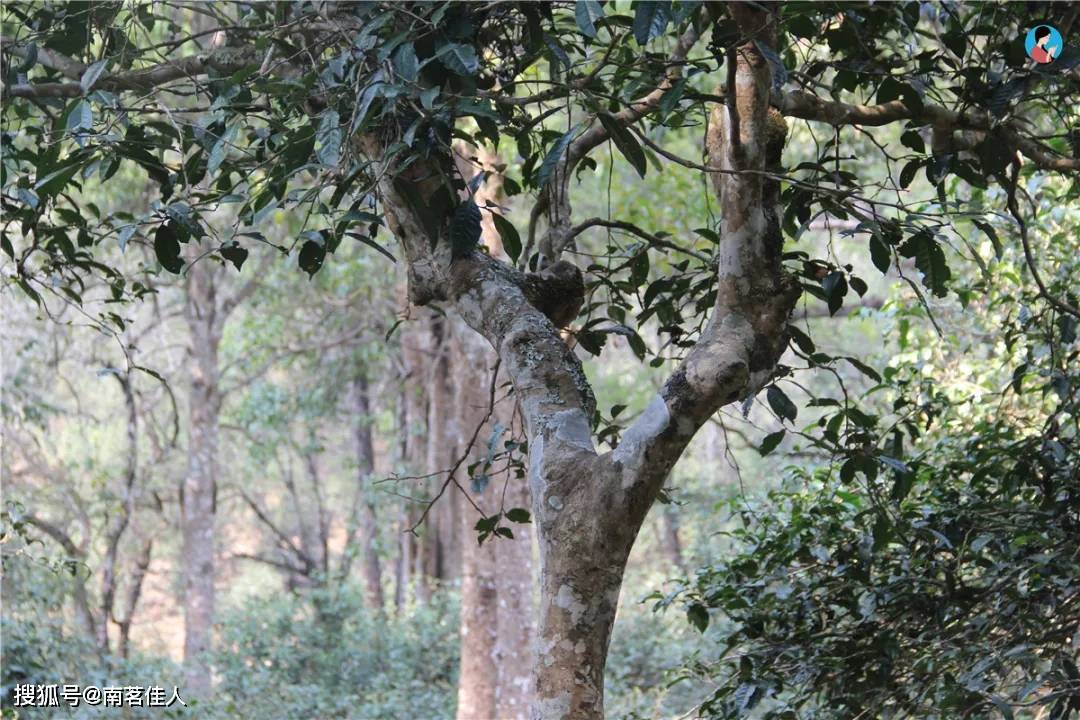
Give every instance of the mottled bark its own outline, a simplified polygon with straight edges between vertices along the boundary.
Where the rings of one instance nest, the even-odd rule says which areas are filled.
[[[497,624],[495,561],[498,539],[490,539],[482,545],[478,543],[474,526],[481,517],[470,504],[462,514],[461,535],[463,539],[460,633],[461,640],[457,716],[458,720],[501,717],[496,704],[497,670],[494,652]],[[465,447],[474,430],[488,413],[491,357],[487,345],[459,321],[453,325],[451,365],[454,383],[454,416],[446,418],[458,429],[455,445],[456,453],[469,453],[466,466],[484,459],[493,424],[486,423],[472,449]],[[483,485],[475,484],[463,474],[462,483],[482,507],[490,507],[496,500],[495,483],[489,480]]]
[[[524,720],[529,714],[535,624],[533,618],[534,570],[531,525],[512,524],[513,538],[491,538],[482,549],[474,545],[476,512],[469,512],[462,526],[466,557],[465,562],[466,590],[462,598],[462,614],[474,626],[487,622],[480,632],[462,630],[462,668],[458,697],[466,692],[483,697],[470,702],[471,706],[492,707],[493,717],[503,720]],[[459,403],[459,409],[467,413],[473,404],[471,415],[454,423],[460,451],[482,416],[490,410],[491,418],[480,434],[474,456],[484,457],[496,425],[504,429],[495,449],[500,450],[504,441],[521,435],[519,427],[515,429],[516,396],[506,394],[508,377],[503,372],[496,380],[495,404],[489,409],[491,378],[477,376],[475,368],[496,368],[499,359],[490,346],[459,320],[452,324],[457,347],[469,348],[468,352],[458,352],[459,366],[451,375],[471,385],[476,396],[469,405]],[[456,155],[458,173],[468,180],[483,170],[485,176],[472,197],[480,207],[505,207],[501,158],[493,150],[458,144]],[[478,500],[485,507],[508,509],[530,506],[527,482],[503,459],[488,471],[489,483]],[[509,260],[489,211],[482,214],[482,242],[493,258]],[[486,574],[492,575],[491,592],[485,592],[481,582]],[[458,718],[474,717],[469,708],[459,704]],[[494,672],[494,678],[476,677],[481,672]],[[482,580],[470,585],[470,575]]]
[[[533,527],[529,524],[513,524],[514,539],[498,538],[495,544],[496,558],[496,633],[494,655],[497,667],[496,704],[499,720],[528,720],[532,698],[532,671],[535,655],[535,583],[533,553]],[[531,508],[531,502],[527,481],[507,469],[492,479],[497,492],[502,492],[505,483],[503,505],[507,508]],[[512,426],[506,410],[513,412],[508,402],[495,415],[506,427]]]
[[[670,471],[696,432],[722,406],[754,394],[770,380],[786,344],[786,323],[798,293],[798,285],[781,269],[776,187],[763,180],[763,169],[778,161],[785,134],[782,121],[769,123],[768,102],[771,73],[753,40],[775,46],[772,11],[748,4],[733,4],[730,9],[744,40],[729,56],[728,106],[718,108],[707,145],[711,163],[724,169],[718,184],[723,219],[717,256],[717,297],[708,323],[699,340],[611,453],[596,454],[590,424],[595,402],[576,356],[563,340],[553,319],[566,320],[538,301],[549,278],[521,273],[479,251],[449,261],[449,243],[441,241],[432,248],[419,212],[399,190],[402,181],[411,182],[423,195],[451,171],[447,159],[418,160],[378,185],[390,227],[401,242],[410,266],[410,298],[418,304],[445,299],[496,349],[520,404],[530,449],[529,477],[540,556],[541,596],[532,718],[590,720],[603,717],[603,671],[626,560],[643,520]],[[595,125],[573,142],[545,193],[550,229],[541,244],[543,260],[564,279],[578,272],[575,267],[555,260],[569,242],[569,183],[575,163],[608,137],[601,125]],[[694,26],[678,40],[665,86],[675,81],[710,12],[703,8]],[[632,123],[651,110],[663,95],[662,89],[616,115],[618,122]],[[365,150],[377,155],[380,149],[376,137],[365,139]],[[576,284],[559,282],[559,292],[566,295]]]
[[[211,647],[215,607],[215,504],[218,439],[218,420],[221,402],[219,383],[218,351],[221,333],[216,283],[217,269],[208,260],[193,263],[188,271],[185,313],[190,333],[190,365],[188,427],[188,468],[181,489],[182,567],[184,586],[184,659],[186,689],[195,697],[208,698],[211,690],[211,678],[207,654]]]

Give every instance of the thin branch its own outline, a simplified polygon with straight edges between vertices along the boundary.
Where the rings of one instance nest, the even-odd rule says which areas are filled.
[[[711,258],[695,250],[682,247],[648,232],[631,223],[623,221],[608,220],[603,218],[595,217],[584,221],[571,228],[567,237],[568,241],[590,228],[596,226],[622,230],[635,235],[649,242],[651,246],[668,249],[689,255],[707,264],[711,264]]]
[[[415,534],[415,530],[422,524],[436,503],[443,495],[448,487],[452,482],[462,492],[470,503],[481,515],[485,514],[456,478],[456,473],[461,466],[469,457],[480,433],[494,412],[498,373],[501,363],[501,358],[497,359],[492,372],[489,390],[489,399],[488,408],[483,418],[478,422],[470,439],[462,453],[448,471],[447,476],[434,498],[428,502],[419,518],[407,531]]]
[[[1008,209],[1018,224],[1026,263],[1039,290],[1039,294],[1057,309],[1080,319],[1080,310],[1069,303],[1054,296],[1047,287],[1037,267],[1029,238],[1026,224],[1019,210],[1016,199],[1016,193],[1019,176],[1019,162],[1013,162],[1012,169],[1007,195]]]

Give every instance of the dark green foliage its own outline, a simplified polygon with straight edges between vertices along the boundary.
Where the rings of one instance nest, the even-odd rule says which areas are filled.
[[[363,609],[360,588],[316,589],[306,599],[283,595],[266,600],[253,601],[222,618],[222,647],[230,649],[219,654],[214,665],[221,679],[214,718],[251,717],[285,720],[301,717],[340,718],[375,720],[400,716],[405,707],[408,714],[432,718],[451,717],[456,703],[456,678],[458,663],[458,633],[455,602],[451,593],[439,593],[428,606],[417,606],[386,615]]]
[[[661,608],[678,601],[692,626],[702,629],[713,615],[731,620],[717,638],[719,660],[687,664],[684,678],[706,677],[719,687],[701,707],[705,717],[822,718],[1070,717],[1080,707],[1080,609],[1075,602],[1080,590],[1080,382],[1074,317],[985,282],[981,271],[968,283],[980,283],[984,297],[969,319],[976,324],[985,312],[999,346],[1018,365],[1002,368],[992,353],[978,359],[961,347],[954,358],[989,387],[967,382],[962,392],[912,363],[895,361],[881,373],[854,358],[842,358],[875,385],[860,396],[813,397],[808,406],[825,411],[798,439],[827,452],[830,460],[818,470],[790,468],[784,487],[758,499],[732,501],[734,556],[703,568],[679,590],[656,597]],[[1062,258],[1053,291],[1071,297],[1066,279],[1076,266],[1075,256]],[[812,364],[827,366],[838,360],[799,342]],[[759,452],[772,453],[791,431],[766,435]],[[770,406],[782,417],[785,403],[777,393],[768,395]],[[910,349],[905,328],[898,349]],[[934,347],[927,332],[919,347]],[[980,221],[986,235],[997,231]]]

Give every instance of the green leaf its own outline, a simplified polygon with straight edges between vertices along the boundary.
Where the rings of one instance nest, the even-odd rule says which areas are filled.
[[[158,260],[165,270],[174,274],[179,274],[185,264],[180,255],[180,243],[176,225],[169,221],[162,224],[155,233],[154,242],[154,249]]]
[[[371,247],[395,263],[396,263],[396,258],[390,251],[374,240],[372,236],[354,232],[348,232],[345,234]]]
[[[947,296],[947,283],[951,276],[944,253],[939,244],[929,232],[921,231],[910,237],[900,248],[901,254],[906,257],[914,257],[917,269],[922,273],[924,285],[932,291],[935,296],[942,297]]]
[[[797,409],[795,405],[781,389],[777,385],[772,385],[768,387],[766,395],[768,403],[772,409],[781,419],[785,419],[793,423],[797,416]]]
[[[84,72],[80,80],[80,84],[83,94],[87,94],[95,84],[107,66],[108,59],[104,59],[96,62],[89,66]]]
[[[760,455],[765,456],[769,455],[780,443],[783,439],[786,433],[786,430],[782,429],[781,430],[770,434],[765,437],[758,449]]]
[[[888,273],[890,265],[890,252],[888,247],[877,234],[872,234],[869,241],[871,259],[875,267],[884,274]]]
[[[214,144],[209,155],[207,163],[207,172],[211,175],[215,175],[227,156],[229,147],[235,134],[235,125],[224,131]]]
[[[675,83],[672,86],[662,97],[659,107],[660,111],[660,118],[665,119],[667,117],[683,97],[689,77],[683,77]]]
[[[225,259],[233,263],[237,270],[240,271],[249,254],[248,250],[240,246],[234,242],[232,245],[221,248],[220,253]]]
[[[296,169],[309,162],[316,143],[316,129],[309,124],[305,124],[289,133],[289,139],[282,153],[283,169],[287,175]]]
[[[443,63],[453,72],[461,76],[470,76],[475,75],[479,68],[479,61],[474,46],[458,43],[451,43],[441,48],[438,54]]]
[[[319,162],[330,167],[335,167],[339,164],[342,139],[342,131],[340,125],[340,120],[338,112],[332,109],[328,109],[322,115],[317,133],[318,146],[316,152]]]
[[[42,302],[40,295],[23,279],[20,279],[16,281],[21,290],[22,289],[24,293],[34,301],[36,305],[41,306]]]
[[[575,126],[558,140],[547,153],[539,169],[537,177],[537,183],[538,189],[543,189],[569,145],[573,139],[581,124]]]
[[[383,77],[383,72],[380,70],[374,74],[362,93],[361,98],[354,113],[352,124],[350,132],[355,133],[361,130],[366,126],[367,118],[370,108],[374,101],[379,95],[383,94],[386,88],[386,84]]]
[[[695,233],[715,244],[719,246],[721,239],[718,233],[712,229],[703,227],[694,229]]]
[[[921,154],[925,154],[925,143],[922,137],[916,129],[907,129],[901,136],[901,143],[905,146]]]
[[[688,621],[702,633],[707,629],[710,621],[709,613],[706,607],[698,603],[695,603],[688,606],[686,613]]]
[[[923,111],[923,102],[921,97],[911,85],[901,82],[892,77],[886,77],[878,88],[877,95],[877,103],[884,103],[899,99],[913,114],[918,115]]]
[[[622,154],[631,164],[641,177],[645,177],[647,164],[646,158],[639,143],[632,133],[621,124],[616,117],[606,112],[600,112],[598,116],[603,126]]]
[[[506,527],[497,527],[494,532],[497,536],[501,536],[510,539],[515,538],[511,529]]]
[[[497,525],[500,515],[498,514],[488,517],[483,517],[475,523],[474,529],[478,532],[487,532],[489,533],[494,531]]]
[[[516,264],[519,258],[522,248],[520,236],[514,225],[501,214],[492,212],[492,216],[495,227],[501,238],[504,250],[510,258],[512,262]]]
[[[81,168],[82,164],[78,162],[74,162],[69,165],[54,171],[37,181],[34,188],[41,197],[52,196],[60,192]]]
[[[326,254],[325,243],[314,240],[307,240],[301,248],[298,258],[299,267],[311,277],[320,270],[325,260]]]
[[[635,11],[632,28],[635,39],[639,45],[644,45],[651,39],[663,34],[670,20],[670,11],[671,5],[670,1],[638,0],[635,6]]]
[[[880,383],[882,379],[881,375],[875,370],[861,361],[853,357],[845,356],[842,359],[846,360],[861,372],[875,381]]]
[[[529,511],[523,508],[515,508],[508,510],[505,514],[505,516],[509,521],[517,523],[529,523],[531,520],[531,516]]]
[[[916,158],[905,164],[899,176],[899,183],[901,188],[906,189],[914,179],[916,173],[923,163],[922,158]]]
[[[74,133],[80,130],[90,130],[93,126],[93,115],[90,103],[86,100],[79,100],[67,115],[66,128],[69,133]]]
[[[823,279],[822,284],[825,293],[830,314],[831,317],[842,307],[843,299],[846,295],[848,290],[848,286],[846,278],[842,271],[837,270],[830,273]]]
[[[437,85],[427,88],[420,93],[420,99],[422,107],[427,110],[432,110],[434,99],[439,95],[440,89]]]
[[[994,249],[996,258],[1000,260],[1003,255],[1003,247],[997,235],[995,228],[987,222],[980,220],[971,221],[981,230],[986,234]]]
[[[794,36],[800,38],[813,38],[821,32],[820,26],[805,15],[797,15],[789,18],[785,21],[786,29]]]
[[[575,16],[577,24],[583,35],[590,38],[595,38],[597,34],[595,26],[595,22],[604,17],[603,8],[597,0],[579,0],[575,6]]]
[[[474,201],[470,198],[459,204],[454,214],[450,229],[450,236],[452,255],[452,259],[459,259],[468,255],[479,242],[482,231],[480,210]]]
[[[419,73],[419,65],[415,50],[412,43],[406,42],[399,46],[395,52],[393,58],[393,65],[396,72],[401,78],[409,82],[415,82]]]

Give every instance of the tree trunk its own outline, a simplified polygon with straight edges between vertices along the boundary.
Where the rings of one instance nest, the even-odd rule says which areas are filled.
[[[366,604],[371,608],[382,609],[385,603],[382,585],[382,570],[377,548],[378,534],[374,506],[368,498],[366,487],[374,474],[374,447],[372,438],[368,380],[363,374],[358,374],[353,383],[353,414],[356,425],[355,437],[357,465],[357,486],[354,498],[352,525],[349,530],[349,538],[356,537],[362,557],[362,564]],[[343,562],[343,575],[347,574],[348,565],[351,561],[352,548],[346,546]]]
[[[181,505],[185,629],[184,638],[184,661],[187,689],[195,697],[208,698],[212,688],[207,654],[211,647],[215,607],[215,506],[218,436],[218,418],[220,407],[218,353],[220,330],[215,283],[216,268],[206,259],[191,265],[188,273],[185,315],[191,336],[191,366],[189,409],[188,470],[182,486]]]
[[[684,560],[679,531],[678,513],[671,504],[662,506],[660,510],[661,515],[656,526],[661,548],[665,559],[680,574],[685,575],[687,571]]]
[[[404,195],[406,185],[423,197],[433,196],[453,168],[448,155],[414,159],[379,178],[378,189],[388,225],[400,242],[409,265],[409,299],[417,305],[445,300],[495,348],[512,383],[526,423],[533,514],[540,552],[541,596],[532,716],[537,720],[598,720],[603,717],[603,673],[626,560],[643,520],[669,473],[699,428],[722,406],[754,395],[772,380],[787,342],[786,325],[801,288],[782,268],[778,184],[762,172],[777,167],[787,131],[782,118],[768,111],[771,71],[755,40],[775,48],[774,10],[754,4],[730,3],[742,42],[728,51],[727,107],[717,106],[706,140],[710,166],[726,171],[712,174],[721,196],[722,219],[716,253],[716,299],[707,325],[656,396],[624,432],[615,451],[597,454],[591,428],[596,403],[580,362],[558,330],[575,317],[586,295],[581,270],[558,257],[574,241],[569,186],[575,167],[593,149],[611,138],[607,124],[629,125],[653,110],[684,73],[686,58],[715,15],[706,5],[674,45],[663,82],[645,97],[576,136],[558,159],[532,217],[547,217],[547,232],[539,239],[539,273],[524,273],[482,252],[455,253],[447,237],[429,238],[421,208]],[[375,134],[362,137],[366,153],[375,159],[386,155],[383,141]]]
[[[496,702],[499,720],[527,720],[532,699],[532,673],[535,651],[535,584],[533,554],[533,529],[531,524],[513,524],[514,539],[499,538],[495,541],[496,561],[497,634],[494,651],[498,674],[496,692]],[[501,491],[506,482],[505,508],[531,508],[527,482],[509,469],[493,478],[497,493]],[[504,402],[497,415],[500,422],[509,428],[513,406]]]
[[[501,718],[496,703],[498,672],[494,652],[498,626],[496,602],[495,555],[499,538],[490,538],[481,546],[474,526],[481,516],[470,504],[462,514],[461,536],[463,543],[460,625],[460,659],[457,720],[477,720],[481,718]],[[487,421],[480,431],[472,448],[466,446],[479,423],[483,422],[489,408],[490,352],[484,342],[459,321],[447,324],[451,329],[451,373],[455,386],[455,417],[446,419],[455,427],[455,454],[470,453],[462,468],[484,459],[493,424]],[[480,506],[486,509],[494,502],[495,483],[489,479],[484,487],[475,486],[466,473],[461,472],[458,480]]]

